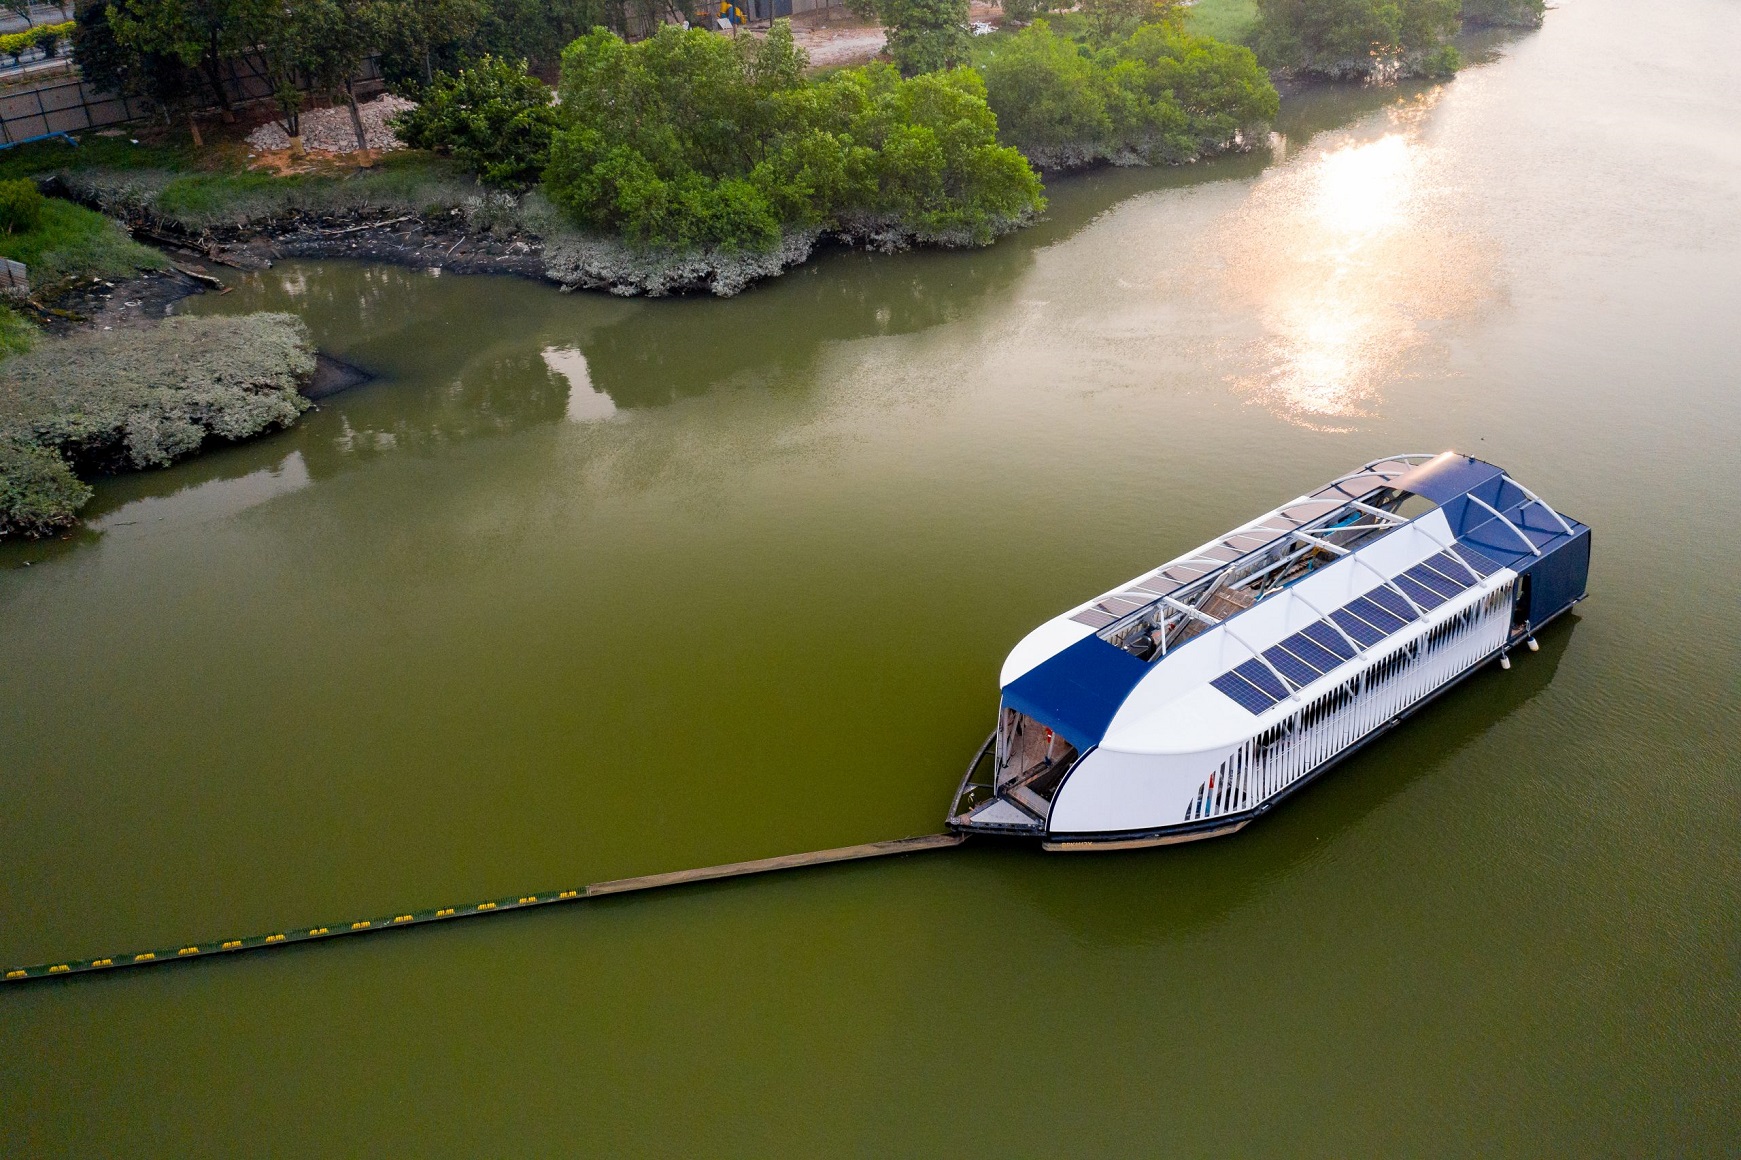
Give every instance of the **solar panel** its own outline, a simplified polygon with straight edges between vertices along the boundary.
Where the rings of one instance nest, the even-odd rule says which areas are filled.
[[[1317,679],[1321,674],[1279,646],[1273,646],[1263,652],[1264,657],[1279,671],[1298,686],[1304,686]]]
[[[1449,598],[1468,587],[1454,578],[1441,574],[1423,563],[1409,570],[1404,575],[1416,583],[1437,593],[1443,599]]]
[[[1350,612],[1379,631],[1383,636],[1387,636],[1401,628],[1406,623],[1405,619],[1392,613],[1368,597],[1361,597],[1345,606],[1345,610]]]
[[[1326,673],[1338,666],[1344,658],[1322,647],[1302,633],[1297,633],[1282,641],[1282,647],[1322,673]],[[1346,642],[1342,642],[1342,649],[1347,650]]]
[[[1236,667],[1233,671],[1264,692],[1268,694],[1276,701],[1288,696],[1288,691],[1260,661],[1251,659]]]
[[[1381,587],[1368,593],[1365,599],[1378,604],[1386,610],[1406,623],[1418,618],[1419,614],[1404,597],[1389,587]]]
[[[1075,614],[1069,619],[1098,629],[1112,624],[1117,618],[1109,614],[1091,608]]]
[[[1343,636],[1328,622],[1318,621],[1306,627],[1301,634],[1342,660],[1350,659],[1354,654],[1354,650]]]
[[[1259,713],[1276,703],[1275,699],[1251,685],[1233,672],[1228,672],[1214,679],[1210,684],[1241,706],[1254,714]]]
[[[1370,646],[1383,639],[1386,633],[1365,622],[1345,608],[1334,610],[1330,617],[1352,638],[1364,646]]]
[[[1484,577],[1488,576],[1499,570],[1500,565],[1478,550],[1459,540],[1457,547],[1457,554],[1479,573]],[[1452,567],[1456,566],[1453,560]]]
[[[1406,573],[1395,578],[1395,583],[1416,603],[1429,611],[1444,603],[1447,597]]]
[[[1475,582],[1481,575],[1478,571],[1472,575],[1471,569],[1446,552],[1442,552],[1421,563],[1420,567],[1431,569],[1435,573],[1445,577],[1461,587],[1466,587]]]

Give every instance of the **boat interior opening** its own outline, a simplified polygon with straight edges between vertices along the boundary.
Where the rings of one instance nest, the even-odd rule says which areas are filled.
[[[987,753],[982,753],[978,767],[989,756],[989,780],[980,781],[972,768],[952,813],[966,815],[977,805],[993,797],[1012,804],[1031,817],[1020,821],[1013,815],[1002,824],[1010,829],[1041,825],[1049,813],[1053,799],[1067,772],[1078,756],[1076,749],[1060,734],[1028,715],[1006,706],[1000,709],[998,724]]]

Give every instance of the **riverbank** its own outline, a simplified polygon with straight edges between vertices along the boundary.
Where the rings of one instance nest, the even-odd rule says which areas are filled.
[[[388,182],[362,170],[353,176],[274,186],[242,181],[228,187],[209,179],[190,191],[188,179],[169,171],[96,169],[59,172],[47,183],[50,192],[122,221],[134,234],[179,258],[244,269],[263,269],[280,259],[355,258],[458,273],[501,273],[544,280],[567,290],[597,290],[621,296],[657,296],[698,292],[727,297],[805,262],[822,241],[885,253],[921,246],[961,247],[973,244],[971,236],[945,232],[926,234],[894,220],[858,219],[831,230],[789,229],[770,250],[651,250],[576,229],[536,190],[518,196],[488,190],[456,179],[445,166],[432,163],[425,180]],[[998,223],[994,232],[1004,235],[1033,221],[1032,214]]]
[[[259,313],[237,317],[171,318],[149,327],[84,329],[67,337],[47,339],[33,350],[0,362],[0,535],[42,536],[70,526],[93,492],[82,476],[160,467],[195,454],[210,442],[236,442],[291,425],[311,404],[299,392],[315,375],[315,353],[305,325],[297,317],[280,313]]]

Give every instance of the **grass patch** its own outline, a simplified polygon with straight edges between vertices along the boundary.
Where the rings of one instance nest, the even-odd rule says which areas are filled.
[[[7,304],[0,302],[0,359],[26,352],[34,346],[39,333],[33,324]]]
[[[1231,43],[1250,45],[1257,21],[1257,0],[1197,0],[1186,12],[1186,30],[1195,35],[1209,37]]]
[[[159,252],[133,241],[119,225],[104,215],[53,197],[44,203],[40,223],[28,232],[0,236],[0,255],[28,266],[33,292],[74,281],[95,278],[126,278],[142,270],[165,268],[169,263]]]
[[[90,168],[113,169],[190,169],[196,167],[196,158],[191,145],[133,145],[127,137],[106,137],[87,132],[76,148],[58,140],[32,143],[0,152],[0,179],[36,176]]]
[[[85,333],[44,342],[31,351],[0,363],[0,534],[39,535],[70,524],[91,493],[73,472],[153,468],[196,453],[207,440],[237,441],[292,424],[308,405],[297,389],[314,371],[314,352],[305,326],[291,315],[264,313],[237,317],[179,317],[148,330]]]
[[[58,172],[61,182],[72,195],[126,217],[145,216],[191,231],[240,227],[295,215],[339,215],[359,212],[396,213],[429,213],[469,207],[488,199],[489,192],[451,161],[426,154],[399,156],[368,170],[278,176],[256,172],[204,172],[151,168],[111,169],[96,167]]]

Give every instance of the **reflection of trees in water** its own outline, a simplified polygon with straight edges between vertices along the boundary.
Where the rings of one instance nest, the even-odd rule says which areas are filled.
[[[801,385],[826,344],[887,335],[909,334],[954,321],[973,312],[984,299],[1010,287],[1032,263],[1032,249],[1005,241],[992,249],[969,252],[924,252],[887,256],[824,252],[811,264],[732,299],[694,298],[650,301],[618,320],[593,330],[577,345],[585,356],[593,387],[608,393],[619,408],[654,406],[701,394],[719,385]]]
[[[1550,684],[1569,645],[1578,618],[1568,614],[1538,635],[1539,653],[1518,652],[1509,673],[1489,665],[1320,778],[1236,835],[1202,842],[1121,853],[1031,855],[1045,862],[997,869],[997,890],[1019,889],[1027,901],[1089,945],[1146,945],[1216,923],[1285,877],[1326,842],[1346,832],[1428,773],[1445,771],[1453,757],[1538,696]]]

